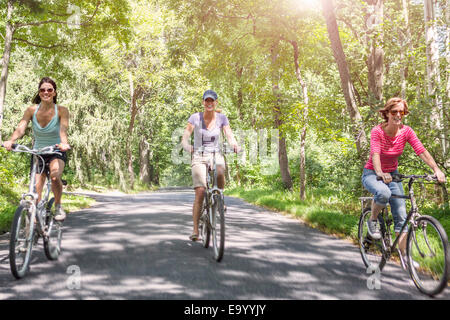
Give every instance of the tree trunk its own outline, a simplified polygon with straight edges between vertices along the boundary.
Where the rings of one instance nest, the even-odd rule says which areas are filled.
[[[437,37],[437,29],[435,20],[435,4],[436,0],[424,0],[424,7],[425,34],[426,44],[427,68],[427,80],[426,78],[427,86],[427,92],[429,96],[434,96],[433,101],[433,106],[431,111],[430,118],[433,127],[439,132],[442,146],[442,153],[445,159],[446,149],[446,140],[442,126],[443,114],[443,110],[442,101],[439,90],[440,81],[439,64],[439,53]]]
[[[150,179],[150,172],[149,168],[150,160],[150,145],[146,140],[146,138],[143,134],[141,137],[139,150],[140,158],[140,181],[144,184],[148,186],[151,184]]]
[[[446,19],[445,17],[446,23],[446,51],[447,71],[447,82],[446,91],[447,97],[450,101],[450,70],[447,68],[450,68],[450,0],[447,0],[447,4],[446,6],[445,13]]]
[[[349,114],[353,125],[353,131],[355,135],[355,141],[358,154],[362,163],[366,162],[368,155],[367,147],[368,143],[364,130],[364,125],[356,103],[355,91],[351,79],[345,55],[340,38],[332,0],[321,0],[323,10],[323,14],[325,18],[333,55],[337,64],[340,76],[341,85]]]
[[[2,127],[4,110],[4,106],[6,94],[7,83],[9,67],[11,51],[12,51],[12,45],[13,37],[15,30],[14,26],[11,23],[12,14],[14,9],[13,5],[12,0],[8,0],[7,3],[7,11],[5,31],[4,50],[2,58],[0,62],[1,67],[0,84],[0,141],[2,141],[1,131]]]
[[[138,110],[137,105],[137,99],[140,92],[139,88],[135,89],[131,73],[130,73],[129,77],[130,93],[131,98],[130,109],[130,122],[128,130],[128,135],[126,149],[127,153],[128,171],[130,182],[130,187],[132,191],[134,189],[135,177],[133,165],[132,148],[132,138],[135,121]]]
[[[299,55],[298,43],[295,41],[290,41],[293,47],[294,53],[294,59],[295,71],[297,79],[302,89],[302,93],[304,105],[303,114],[302,116],[304,124],[300,136],[300,180],[300,199],[305,201],[306,197],[306,155],[305,150],[306,140],[306,136],[308,120],[308,106],[309,102],[307,86],[302,78],[298,61]]]
[[[275,98],[275,104],[273,108],[274,118],[274,122],[275,128],[279,130],[282,124],[281,115],[281,101],[278,83],[279,79],[279,74],[277,66],[277,60],[278,54],[277,50],[278,46],[278,42],[271,48],[272,66],[272,86],[273,94]],[[286,139],[279,132],[278,139],[278,155],[280,170],[284,188],[292,191],[293,184],[289,169],[287,152],[286,143]]]
[[[369,42],[369,51],[367,63],[368,69],[368,87],[371,95],[370,100],[375,99],[375,106],[378,107],[383,100],[383,92],[382,94],[383,80],[384,51],[381,45],[383,38],[382,26],[383,24],[383,0],[368,0],[369,8],[370,11],[366,20],[367,34],[370,35]]]
[[[401,54],[401,62],[402,66],[401,71],[401,98],[404,99],[406,98],[407,81],[408,73],[409,59],[409,54],[405,54],[411,52],[412,52],[412,47],[411,30],[409,22],[409,0],[402,0],[402,11],[405,28],[403,32],[400,32],[401,36],[401,47],[402,45]]]

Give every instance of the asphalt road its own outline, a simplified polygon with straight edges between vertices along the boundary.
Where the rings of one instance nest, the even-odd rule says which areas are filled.
[[[62,246],[63,251],[58,261],[48,261],[43,251],[42,239],[34,249],[30,273],[24,279],[15,280],[9,270],[6,236],[0,237],[0,299],[196,299],[200,300],[215,299],[283,300],[324,299],[375,299],[429,299],[417,290],[406,272],[394,263],[389,263],[384,269],[380,279],[380,289],[368,289],[368,280],[371,275],[367,274],[357,247],[348,241],[338,239],[311,228],[297,220],[251,205],[239,199],[227,197],[228,213],[226,219],[226,245],[224,259],[218,264],[213,258],[212,248],[204,249],[200,242],[194,243],[188,240],[191,230],[191,206],[194,194],[192,190],[168,190],[159,192],[134,195],[114,194],[91,194],[98,202],[93,207],[69,215],[65,222]],[[450,299],[449,288],[435,299]]]

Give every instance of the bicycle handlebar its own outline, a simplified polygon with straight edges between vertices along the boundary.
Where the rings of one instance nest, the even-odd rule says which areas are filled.
[[[423,179],[427,181],[437,181],[437,177],[434,175],[424,174],[426,175],[409,175],[395,174],[391,176],[393,178],[392,182],[401,182],[406,179],[415,180],[419,179]],[[377,176],[377,180],[382,181],[383,181],[383,178],[379,176]]]
[[[58,149],[57,145],[48,146],[40,149],[31,149],[24,145],[16,144],[12,144],[12,151],[15,152],[27,153],[37,155],[55,154],[62,155],[61,151]],[[3,144],[0,146],[4,147]]]
[[[223,150],[218,149],[211,147],[206,147],[202,146],[193,151],[194,154],[199,154],[204,153],[211,154],[215,153],[224,154],[235,153],[233,149],[226,148]],[[242,148],[238,153],[236,154],[242,153]]]

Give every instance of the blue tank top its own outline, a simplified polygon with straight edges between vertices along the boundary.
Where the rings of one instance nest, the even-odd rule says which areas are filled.
[[[34,136],[34,148],[39,149],[44,147],[53,145],[61,143],[60,134],[60,121],[58,115],[58,109],[55,103],[55,115],[43,129],[38,122],[36,116],[36,114],[40,107],[40,103],[34,114],[32,120],[32,125]]]

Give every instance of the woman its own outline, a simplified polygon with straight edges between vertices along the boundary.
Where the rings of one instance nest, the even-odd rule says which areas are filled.
[[[69,113],[67,108],[56,104],[57,102],[57,87],[55,81],[45,76],[40,82],[38,88],[38,92],[33,101],[33,105],[27,108],[21,121],[9,140],[3,143],[4,147],[10,151],[16,140],[21,138],[24,134],[29,122],[32,121],[32,125],[34,141],[33,149],[38,149],[56,144],[63,155],[43,155],[44,163],[39,158],[38,169],[39,173],[45,165],[44,174],[36,174],[36,189],[38,196],[37,204],[40,200],[42,191],[46,178],[46,172],[50,173],[51,184],[55,199],[55,219],[61,221],[65,219],[66,214],[61,207],[61,200],[63,187],[61,178],[66,162],[66,151],[70,149],[67,138],[67,132],[69,120]]]
[[[405,203],[404,199],[390,198],[392,194],[399,194],[403,195],[404,191],[401,182],[392,182],[392,174],[398,174],[398,158],[403,152],[406,142],[409,142],[415,152],[433,171],[440,183],[445,183],[445,174],[440,170],[432,157],[419,140],[411,127],[402,124],[402,118],[409,113],[407,102],[400,98],[390,98],[383,109],[379,110],[385,122],[374,127],[371,132],[370,152],[370,156],[363,170],[362,181],[364,187],[375,196],[371,209],[371,217],[367,223],[369,235],[375,239],[380,239],[381,235],[377,218],[379,214],[389,201],[394,220],[396,234],[398,237],[407,216]],[[407,227],[399,237],[399,248],[404,258],[406,254],[406,237]],[[381,177],[384,181],[378,181],[376,177]]]
[[[191,163],[193,183],[195,191],[195,198],[193,206],[193,231],[190,238],[193,242],[199,240],[199,228],[198,228],[202,205],[206,188],[206,173],[205,166],[212,161],[212,153],[199,154],[194,153],[199,147],[203,146],[209,151],[220,151],[219,145],[220,131],[222,129],[226,136],[229,143],[233,146],[233,150],[237,153],[239,148],[233,134],[226,116],[217,112],[216,108],[218,104],[218,95],[212,90],[207,90],[203,95],[203,101],[204,111],[191,115],[182,138],[182,146],[188,152],[193,153],[192,163]],[[216,154],[217,178],[218,188],[223,189],[225,185],[224,169],[225,165],[223,156],[219,153]],[[194,130],[194,147],[188,141]]]

